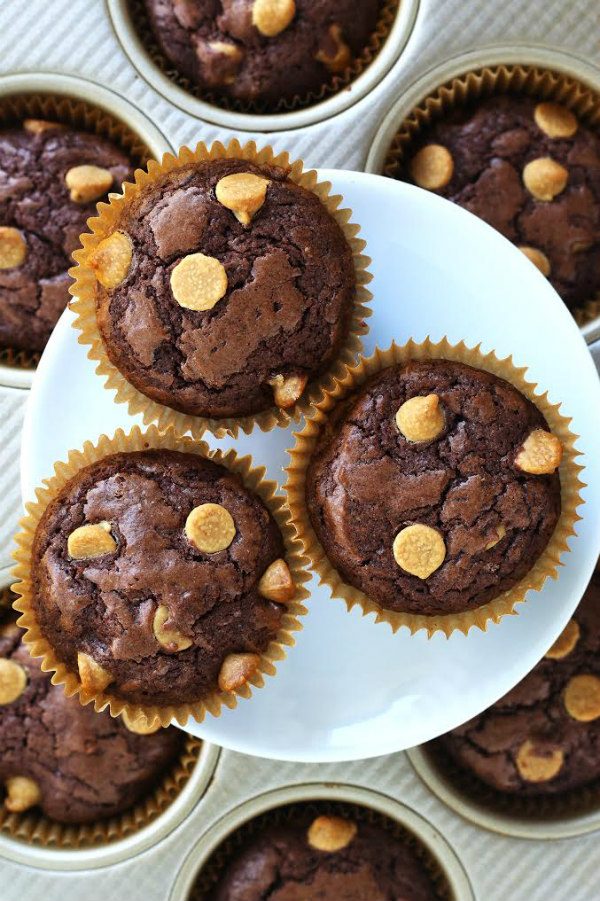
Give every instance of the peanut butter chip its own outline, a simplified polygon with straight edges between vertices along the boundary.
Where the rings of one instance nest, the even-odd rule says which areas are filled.
[[[294,0],[254,0],[252,8],[252,23],[264,37],[275,37],[289,26],[295,16],[296,8]]]
[[[337,24],[332,24],[329,28],[329,37],[335,48],[333,53],[321,49],[315,54],[315,59],[325,65],[330,72],[335,73],[343,72],[350,66],[352,59],[351,51],[349,47],[342,37],[342,28]]]
[[[159,605],[155,613],[153,621],[153,632],[158,642],[165,650],[176,653],[187,649],[192,646],[193,642],[191,639],[183,635],[180,631],[173,627],[169,627],[165,625],[170,615],[168,607],[164,605]]]
[[[562,444],[556,436],[542,429],[537,429],[530,433],[515,458],[515,465],[524,472],[536,475],[549,474],[555,471],[561,463],[563,452]]]
[[[564,759],[564,753],[560,748],[549,751],[538,749],[532,741],[526,740],[520,747],[516,756],[516,762],[517,768],[522,778],[529,782],[535,783],[549,781],[557,775],[562,767]]]
[[[402,529],[396,536],[393,543],[393,554],[398,565],[405,571],[422,579],[426,579],[442,565],[446,555],[446,548],[441,534],[435,529],[423,524],[413,524]]]
[[[226,271],[219,260],[200,253],[194,253],[183,258],[173,269],[170,278],[171,289],[175,300],[181,307],[196,311],[205,311],[211,309],[226,293],[228,284]]]
[[[562,632],[546,654],[546,658],[556,660],[562,659],[569,655],[575,647],[580,637],[580,629],[578,623],[571,618]]]
[[[444,146],[436,144],[429,144],[420,149],[410,162],[410,174],[416,184],[421,187],[430,190],[440,189],[449,183],[453,175],[454,165],[452,155]]]
[[[523,181],[526,188],[535,199],[546,202],[552,201],[555,197],[563,191],[567,184],[568,178],[568,171],[561,165],[548,157],[544,157],[532,161],[526,164],[523,170]]]
[[[207,553],[215,553],[228,548],[235,536],[236,530],[234,521],[228,510],[220,504],[206,503],[192,509],[187,518],[185,526],[185,533],[187,537],[198,550]]]
[[[27,675],[25,670],[17,663],[8,659],[0,658],[0,705],[6,705],[10,704],[19,698],[24,692],[27,682]]]
[[[600,717],[600,678],[590,674],[583,674],[572,677],[566,686],[564,694],[564,703],[567,713],[574,719],[581,722],[590,722]]]
[[[160,719],[149,720],[141,714],[132,717],[124,710],[121,715],[123,723],[128,730],[133,733],[142,735],[146,735],[155,733],[161,729]]]
[[[552,138],[565,138],[572,137],[576,132],[578,128],[578,122],[576,117],[570,110],[559,104],[551,102],[543,102],[536,105],[534,112],[534,119],[539,128],[548,136]]]
[[[217,200],[228,209],[232,211],[238,220],[245,226],[249,225],[254,215],[264,204],[267,188],[270,183],[268,179],[249,173],[235,173],[224,177],[217,183],[215,191]]]
[[[496,538],[490,540],[486,545],[485,549],[490,550],[498,544],[506,535],[506,528],[501,522],[496,528]]]
[[[25,260],[27,253],[27,245],[25,240],[20,231],[15,228],[4,226],[0,226],[0,270],[13,268],[21,266]]]
[[[440,403],[439,398],[435,393],[425,396],[418,396],[411,398],[403,403],[396,413],[396,423],[400,432],[409,442],[425,442],[433,440],[441,434],[445,424],[444,415]]]
[[[78,527],[68,536],[67,549],[69,556],[73,559],[87,559],[112,553],[117,549],[117,544],[111,533],[111,524],[105,521],[94,524],[88,524]]]
[[[549,277],[551,270],[551,265],[547,256],[540,250],[536,248],[527,246],[519,246],[519,250],[528,258],[545,277]]]
[[[78,652],[77,659],[78,670],[81,683],[84,688],[89,691],[96,692],[103,691],[113,680],[113,676],[92,657],[84,652]]]
[[[328,816],[324,815],[316,818],[308,828],[307,839],[310,846],[317,850],[327,853],[337,852],[348,846],[357,834],[357,825],[351,821],[338,816]]]
[[[273,389],[275,404],[282,409],[287,409],[293,407],[300,398],[306,387],[308,380],[308,376],[298,374],[286,376],[279,374],[268,380]]]
[[[76,203],[83,204],[91,202],[106,194],[113,184],[113,175],[109,170],[93,165],[81,165],[69,169],[65,176],[65,183],[70,192],[70,199]]]
[[[38,119],[31,118],[23,120],[23,128],[28,132],[32,134],[39,134],[51,129],[58,129],[63,130],[64,126],[59,123]]]
[[[123,232],[115,231],[97,245],[90,259],[90,264],[99,283],[108,290],[118,287],[125,279],[130,269],[133,253],[133,247],[130,237]]]
[[[5,806],[8,811],[14,813],[21,813],[40,803],[41,797],[41,793],[38,785],[32,778],[24,776],[14,776],[6,779],[5,784],[6,793]]]
[[[284,603],[293,599],[296,589],[287,563],[282,559],[278,559],[273,562],[265,571],[258,584],[258,591],[264,597],[270,600],[280,603]]]
[[[240,653],[238,654],[231,654],[226,657],[223,662],[219,674],[218,683],[220,691],[230,692],[240,688],[256,673],[260,665],[260,656],[252,653]]]

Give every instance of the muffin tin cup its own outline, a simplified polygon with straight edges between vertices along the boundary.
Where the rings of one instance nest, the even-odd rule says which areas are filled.
[[[160,156],[171,148],[159,130],[136,109],[113,92],[85,80],[63,75],[29,73],[0,77],[0,127],[28,118],[46,119],[94,133],[115,143],[128,153],[138,165],[145,164],[151,156]],[[0,351],[0,385],[18,388],[29,388],[41,353],[3,347]]]
[[[355,813],[358,819],[381,823],[412,848],[428,870],[438,890],[440,901],[475,901],[473,891],[465,871],[452,848],[434,827],[413,810],[380,793],[353,785],[316,782],[283,787],[252,798],[229,812],[214,824],[199,840],[185,859],[167,901],[204,901],[230,856],[236,851],[241,837],[252,835],[259,828],[272,822],[284,822],[293,812],[293,805],[312,802],[326,808],[342,805],[345,813]]]
[[[71,451],[66,462],[56,463],[54,475],[45,481],[45,487],[37,489],[35,502],[26,505],[27,514],[21,522],[21,531],[15,539],[16,543],[14,576],[18,580],[12,587],[19,596],[13,607],[23,614],[17,622],[26,631],[23,639],[33,657],[42,657],[41,670],[54,672],[52,683],[63,685],[67,696],[77,695],[81,705],[92,703],[98,712],[107,708],[113,718],[125,712],[131,720],[144,717],[151,724],[158,720],[163,727],[175,722],[184,727],[190,717],[201,723],[207,713],[219,717],[223,707],[234,709],[239,698],[249,698],[252,693],[251,686],[262,688],[265,675],[274,676],[277,662],[285,658],[285,648],[295,645],[293,633],[302,629],[299,618],[307,611],[301,602],[309,596],[304,584],[310,577],[291,526],[283,498],[276,493],[277,483],[263,479],[265,468],[253,468],[251,456],[238,458],[234,451],[211,451],[205,443],[178,436],[172,429],[162,432],[153,426],[143,433],[136,425],[128,435],[119,428],[112,438],[102,435],[95,444],[86,441],[81,451]],[[32,598],[35,588],[31,574],[32,548],[38,524],[48,505],[81,469],[111,454],[141,451],[148,449],[164,449],[195,454],[219,464],[240,477],[245,488],[257,494],[275,519],[284,540],[286,557],[297,590],[295,598],[286,605],[279,631],[261,656],[259,669],[250,679],[250,684],[245,684],[234,692],[215,691],[198,702],[164,706],[131,704],[106,692],[86,691],[76,674],[60,660],[40,629],[33,609]]]
[[[150,161],[147,171],[137,170],[134,183],[125,183],[123,195],[112,195],[110,204],[98,204],[99,216],[88,221],[91,232],[81,236],[82,248],[73,254],[78,265],[69,271],[75,282],[70,290],[74,297],[71,306],[76,315],[74,326],[80,333],[79,342],[90,347],[88,357],[97,363],[96,372],[103,378],[106,389],[115,390],[115,402],[127,404],[129,415],[141,414],[145,424],[154,423],[162,430],[172,425],[180,434],[189,432],[198,439],[207,429],[219,438],[228,433],[236,438],[241,430],[249,435],[255,426],[266,432],[278,426],[284,427],[300,418],[344,370],[345,365],[353,361],[362,347],[361,336],[368,330],[365,321],[371,312],[367,305],[371,298],[367,285],[372,278],[367,268],[371,261],[364,253],[365,242],[357,237],[360,227],[350,222],[352,212],[341,208],[342,196],[330,194],[331,183],[319,183],[315,170],[304,171],[302,161],[291,162],[286,152],[275,155],[270,145],[259,151],[253,141],[242,145],[235,139],[226,146],[217,141],[209,147],[200,142],[194,151],[183,147],[177,156],[165,154],[161,163]],[[96,279],[89,262],[98,243],[118,228],[122,211],[148,187],[166,173],[191,164],[218,159],[241,159],[261,165],[273,165],[288,169],[290,180],[315,194],[342,230],[352,251],[356,278],[356,292],[347,338],[325,373],[310,382],[301,399],[290,412],[274,407],[255,415],[230,418],[214,419],[182,413],[152,400],[133,386],[109,359],[96,319]]]
[[[161,52],[154,39],[142,0],[108,0],[108,6],[115,32],[130,60],[142,77],[170,102],[184,111],[201,119],[233,130],[272,131],[305,127],[338,114],[355,103],[371,91],[388,72],[404,48],[412,31],[418,10],[419,0],[384,0],[376,29],[365,49],[346,72],[336,76],[318,91],[281,102],[270,112],[259,105],[215,96],[195,85],[179,73]]]
[[[180,759],[149,797],[121,816],[85,826],[66,826],[35,814],[8,815],[3,809],[0,814],[0,855],[22,865],[49,870],[84,870],[114,865],[132,858],[159,843],[187,818],[202,798],[214,774],[220,751],[219,747],[188,737]]]
[[[296,434],[296,443],[289,452],[290,460],[285,488],[294,526],[306,554],[319,577],[320,583],[327,585],[333,598],[343,598],[349,611],[359,605],[364,615],[375,614],[375,621],[388,623],[394,632],[404,625],[413,634],[423,628],[430,638],[437,630],[449,636],[455,629],[465,634],[474,626],[485,631],[489,623],[498,623],[504,616],[516,614],[518,604],[524,602],[528,590],[540,591],[547,578],[557,578],[562,556],[569,551],[568,539],[575,534],[575,524],[581,518],[576,511],[583,502],[580,491],[584,484],[578,476],[583,467],[574,461],[580,455],[574,446],[577,438],[569,428],[571,420],[560,414],[560,404],[551,404],[547,395],[538,393],[536,384],[526,381],[527,368],[517,368],[510,358],[499,359],[494,352],[484,354],[478,346],[469,349],[464,342],[452,346],[445,337],[436,344],[428,339],[420,344],[410,341],[400,347],[394,343],[386,350],[377,349],[372,356],[360,359],[356,365],[348,368],[345,374],[314,408],[302,431]],[[329,560],[310,522],[305,501],[306,475],[312,456],[334,407],[359,388],[373,375],[393,365],[404,364],[412,360],[428,361],[439,359],[452,360],[490,372],[512,384],[539,409],[546,419],[551,431],[562,441],[564,453],[560,469],[562,511],[554,532],[544,551],[524,578],[512,588],[477,609],[453,614],[428,616],[387,610],[381,607],[360,590],[346,583]]]
[[[472,61],[470,67],[466,58],[461,57],[461,63],[437,70],[437,74],[422,81],[410,92],[410,107],[405,97],[396,104],[384,121],[369,154],[366,171],[380,172],[391,178],[397,177],[404,162],[410,155],[414,143],[431,124],[453,110],[461,107],[472,101],[498,94],[524,94],[531,97],[558,102],[571,110],[588,126],[600,131],[600,85],[572,76],[574,65],[554,54],[538,50],[532,60],[531,51],[525,50],[515,56],[514,46],[499,64],[492,60],[483,65]],[[600,292],[571,313],[581,327],[600,316]],[[494,51],[496,60],[500,51]]]
[[[518,839],[545,840],[558,840],[588,834],[600,828],[600,786],[586,787],[569,793],[568,798],[560,797],[517,798],[507,793],[494,792],[473,777],[459,775],[451,765],[444,766],[425,746],[419,746],[406,752],[411,765],[428,789],[457,814],[475,825],[492,832]]]

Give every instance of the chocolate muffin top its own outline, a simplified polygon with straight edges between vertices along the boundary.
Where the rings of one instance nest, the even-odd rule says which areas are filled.
[[[66,697],[62,686],[52,686],[49,675],[42,673],[38,661],[32,659],[21,642],[21,630],[13,623],[6,621],[0,629],[0,782],[4,787],[4,805],[11,812],[18,814],[37,806],[48,817],[62,823],[82,824],[118,815],[130,808],[152,789],[182,750],[183,734],[175,728],[162,729],[152,734],[136,734],[106,712],[98,714],[89,706],[83,708],[76,699]]]
[[[94,214],[97,201],[105,197],[108,192],[120,189],[122,182],[132,174],[132,163],[123,152],[109,142],[94,134],[75,131],[59,124],[30,119],[23,121],[23,127],[0,131],[0,346],[34,352],[43,350],[52,330],[69,299],[68,287],[71,282],[66,270],[72,265],[71,254],[78,246],[80,234],[86,230],[87,219]]]
[[[316,195],[288,180],[286,171],[276,167],[259,167],[242,160],[227,159],[185,166],[162,176],[124,209],[116,231],[98,245],[90,262],[98,277],[97,308],[98,322],[110,360],[136,388],[157,402],[190,414],[222,417],[251,414],[274,406],[291,407],[299,398],[309,378],[324,370],[346,336],[355,292],[355,277],[351,250],[341,230]]]
[[[574,615],[557,641],[525,679],[489,709],[431,744],[432,752],[441,751],[463,770],[499,792],[528,796],[557,795],[600,780],[600,574],[596,573]]]
[[[435,901],[439,896],[423,863],[408,845],[382,826],[367,822],[357,822],[349,817],[327,814],[316,817],[300,807],[288,820],[268,825],[243,843],[240,849],[235,852],[215,890],[209,895],[210,901],[303,901],[317,898],[321,901]]]
[[[96,694],[106,688],[110,695],[147,706],[192,703],[217,690],[228,691],[241,687],[259,667],[259,656],[279,630],[284,602],[294,595],[294,587],[284,559],[282,538],[276,524],[259,497],[245,488],[238,476],[200,456],[162,449],[111,455],[81,470],[48,506],[37,528],[32,557],[33,605],[40,628],[59,659],[79,675],[84,688]]]
[[[385,609],[427,615],[453,613],[477,608],[519,581],[542,553],[556,525],[561,509],[559,475],[555,472],[563,452],[559,441],[551,434],[540,411],[511,385],[490,373],[445,360],[388,367],[333,410],[308,469],[306,496],[311,522],[328,557],[345,579]]]
[[[498,96],[453,112],[436,123],[416,143],[402,176],[455,202],[486,221],[519,247],[549,280],[569,308],[574,309],[591,299],[600,289],[600,136],[584,126],[569,110],[557,104],[513,96]]]
[[[304,97],[330,83],[334,75],[344,73],[367,45],[376,27],[381,5],[380,0],[363,0],[358,4],[345,0],[209,0],[145,0],[153,33],[161,51],[179,73],[212,94],[236,98],[247,103],[254,100],[272,108],[280,101]]]

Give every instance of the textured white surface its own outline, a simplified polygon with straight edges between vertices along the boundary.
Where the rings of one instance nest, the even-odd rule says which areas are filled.
[[[391,794],[418,811],[440,829],[454,847],[470,875],[479,901],[596,901],[600,895],[598,884],[598,835],[555,843],[526,842],[500,838],[463,822],[425,790],[412,771],[404,754],[355,764],[311,765],[280,764],[224,753],[212,788],[187,821],[165,842],[128,863],[91,874],[61,874],[36,871],[0,860],[0,901],[20,901],[24,898],[49,901],[99,901],[107,897],[132,901],[165,901],[177,867],[206,826],[241,800],[278,785],[323,779],[353,782]],[[599,6],[594,0],[421,0],[417,23],[403,55],[385,79],[369,96],[341,116],[301,131],[268,136],[278,149],[288,149],[311,165],[361,169],[380,120],[399,95],[441,61],[476,48],[484,51],[500,44],[525,44],[559,48],[595,66],[600,87]],[[102,0],[0,0],[0,73],[35,71],[64,72],[97,81],[124,95],[157,123],[174,146],[229,136],[222,130],[205,124],[172,107],[144,83],[131,66],[114,35]],[[1,396],[0,498],[1,518],[0,567],[5,561],[16,512],[15,492],[18,484],[18,440],[13,433],[19,420],[19,393],[3,390]]]

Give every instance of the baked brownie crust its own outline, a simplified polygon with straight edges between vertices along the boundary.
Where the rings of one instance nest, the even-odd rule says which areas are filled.
[[[275,522],[259,497],[246,490],[237,476],[197,455],[160,450],[111,455],[81,470],[49,505],[38,527],[33,550],[32,576],[35,587],[33,606],[41,629],[57,655],[71,670],[78,671],[78,652],[86,653],[110,675],[110,694],[134,703],[166,705],[194,702],[216,690],[220,667],[229,653],[259,653],[265,650],[280,626],[282,607],[258,594],[258,582],[270,563],[283,556],[283,541]],[[187,518],[194,508],[207,504],[221,505],[233,519],[235,535],[227,548],[209,553],[200,550],[187,536]],[[114,550],[84,559],[73,559],[68,540],[81,525],[108,523]],[[162,640],[160,626],[175,631],[175,647]],[[157,628],[155,620],[159,606],[166,608],[169,618]]]
[[[346,336],[355,292],[355,277],[351,250],[339,227],[315,195],[289,181],[284,170],[274,167],[259,167],[241,160],[220,160],[186,167],[164,175],[126,209],[118,227],[133,241],[133,256],[125,279],[113,290],[97,287],[97,318],[110,360],[136,388],[154,400],[189,414],[219,417],[251,414],[273,406],[273,387],[268,381],[276,376],[299,374],[311,377],[324,370]],[[183,307],[175,298],[170,277],[177,266],[198,252],[216,261],[226,275],[226,293],[212,308],[201,311]],[[235,173],[250,173],[269,180],[264,203],[247,225],[242,225],[231,210],[216,199],[216,184]]]
[[[71,254],[78,247],[80,234],[86,230],[87,219],[94,214],[97,200],[103,198],[109,190],[117,190],[132,173],[131,163],[127,156],[109,142],[93,134],[79,132],[48,123],[48,127],[33,131],[17,128],[0,132],[0,227],[18,230],[16,239],[25,243],[23,262],[9,267],[0,262],[0,346],[34,352],[43,350],[52,330],[69,299],[68,287],[71,282],[66,270],[72,265]],[[105,169],[112,177],[112,185],[99,193],[93,202],[74,202],[65,179],[70,169],[90,164]]]
[[[208,91],[246,101],[260,101],[271,105],[316,91],[330,82],[333,73],[344,71],[366,46],[376,26],[381,4],[378,0],[363,0],[358,4],[348,0],[296,0],[295,5],[289,1],[271,5],[289,8],[292,14],[274,23],[277,33],[270,36],[263,34],[253,22],[253,0],[145,0],[153,32],[161,51],[181,74]]]
[[[335,410],[314,454],[307,475],[306,499],[311,522],[331,562],[347,581],[386,609],[427,615],[454,613],[479,607],[519,581],[543,551],[560,515],[560,484],[558,475],[530,475],[515,466],[515,455],[531,431],[547,428],[539,410],[511,385],[489,373],[447,360],[392,366],[375,376]],[[393,547],[397,533],[415,523],[425,525],[443,538],[446,553],[440,565],[426,579],[406,572],[395,559]],[[434,393],[439,398],[444,419],[440,434],[431,441],[410,442],[401,434],[394,417],[406,400]]]

